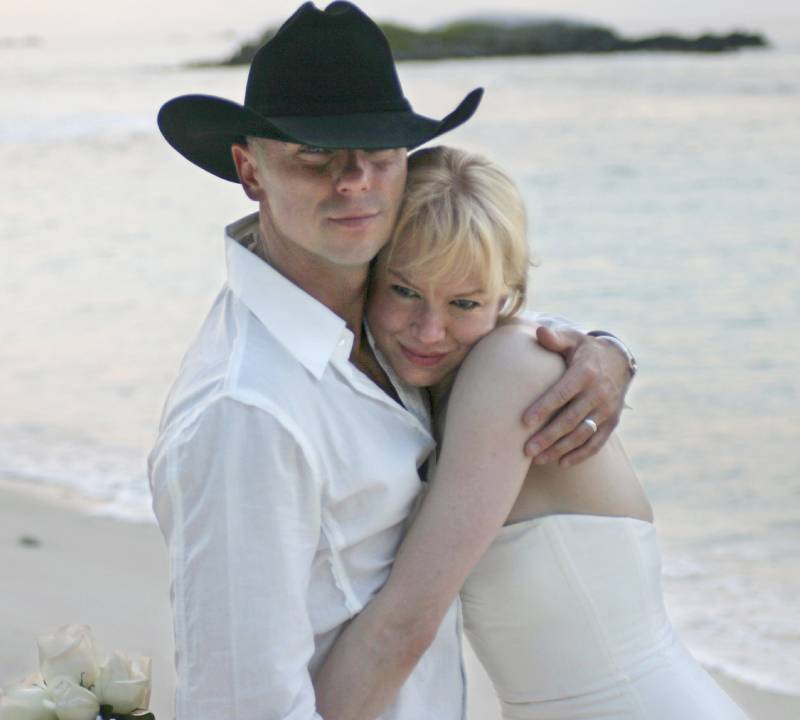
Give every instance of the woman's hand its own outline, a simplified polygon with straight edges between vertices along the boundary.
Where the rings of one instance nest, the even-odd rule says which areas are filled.
[[[544,464],[558,461],[561,466],[569,466],[582,461],[596,453],[606,441],[620,420],[626,394],[633,376],[629,359],[620,348],[602,337],[594,337],[572,329],[563,328],[556,330],[541,325],[537,330],[537,341],[545,348],[564,356],[568,366],[563,376],[524,412],[523,421],[535,431],[525,444],[525,454],[532,458],[535,464]],[[588,417],[593,423],[584,422]]]

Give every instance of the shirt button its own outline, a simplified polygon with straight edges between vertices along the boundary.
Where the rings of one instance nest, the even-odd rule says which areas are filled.
[[[346,341],[344,340],[346,339],[342,338],[337,343],[339,347],[340,347],[344,346]]]

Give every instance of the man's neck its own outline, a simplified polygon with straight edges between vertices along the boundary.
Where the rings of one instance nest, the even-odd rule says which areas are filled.
[[[360,342],[361,330],[368,283],[368,266],[346,266],[333,264],[291,243],[284,243],[271,241],[260,222],[258,243],[256,245],[256,254],[285,277],[344,320],[357,339],[355,346]]]
[[[362,329],[363,319],[369,279],[369,266],[355,267],[334,265],[293,246],[266,241],[265,230],[260,227],[258,241],[254,248],[257,255],[285,277],[343,319],[355,337],[349,360],[399,403],[399,398],[388,376],[377,360]]]

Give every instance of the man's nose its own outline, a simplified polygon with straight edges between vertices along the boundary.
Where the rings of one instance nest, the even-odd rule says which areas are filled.
[[[433,309],[428,307],[420,310],[415,322],[415,334],[420,341],[426,344],[433,344],[444,339],[446,335],[446,324],[445,320],[440,313]]]
[[[364,192],[369,189],[371,180],[371,166],[365,152],[361,150],[343,150],[339,160],[338,174],[336,176],[336,187],[339,192],[348,193]]]

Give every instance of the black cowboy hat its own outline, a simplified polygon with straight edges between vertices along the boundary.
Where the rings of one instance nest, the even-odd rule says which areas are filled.
[[[469,120],[480,102],[483,90],[479,87],[468,94],[454,111],[440,121],[416,114],[403,95],[387,40],[377,25],[355,5],[338,0],[321,12],[311,1],[302,5],[255,55],[249,71],[244,105],[209,95],[185,95],[165,102],[158,115],[159,128],[169,144],[194,164],[225,180],[240,182],[229,150],[232,144],[243,142],[247,135],[327,148],[364,148],[416,147]]]

